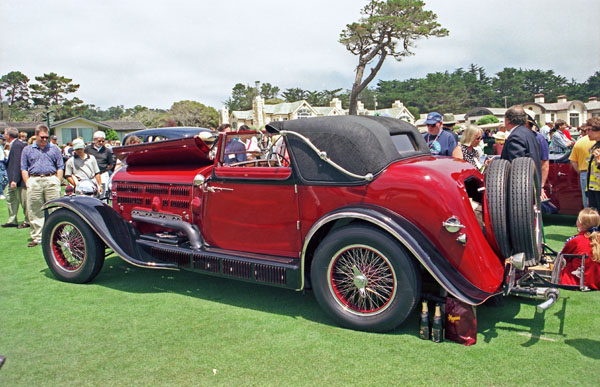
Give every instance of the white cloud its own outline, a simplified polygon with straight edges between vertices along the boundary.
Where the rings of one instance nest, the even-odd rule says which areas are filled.
[[[21,0],[0,3],[0,13],[5,21],[0,39],[0,75],[17,69],[32,78],[43,73],[54,72],[69,77],[82,86],[77,95],[86,102],[105,108],[118,104],[168,108],[175,100],[192,99],[219,108],[236,83],[269,82],[283,89],[293,87],[316,90],[351,87],[356,61],[337,40],[345,24],[356,21],[366,0],[284,2],[273,0],[242,2],[231,0],[214,1],[90,0],[85,2],[70,0]],[[563,76],[582,82],[600,68],[600,25],[596,19],[600,12],[600,2],[593,0],[577,0],[567,3],[556,0],[539,0],[519,1],[431,0],[425,6],[438,14],[440,23],[450,30],[450,36],[417,42],[416,55],[400,63],[388,60],[378,78],[384,79],[403,79],[423,76],[429,72],[450,70],[476,63],[492,74],[506,67],[550,69]]]

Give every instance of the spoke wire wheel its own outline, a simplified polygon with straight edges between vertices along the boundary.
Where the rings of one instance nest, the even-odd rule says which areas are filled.
[[[381,252],[369,246],[357,244],[345,247],[335,254],[327,270],[329,289],[337,302],[350,313],[358,315],[375,315],[383,312],[388,308],[396,293],[396,276],[391,263]]]
[[[397,327],[405,321],[418,303],[421,291],[421,274],[415,260],[396,239],[381,229],[365,224],[358,223],[346,225],[331,232],[320,242],[314,253],[314,257],[310,265],[310,274],[314,295],[321,308],[341,326],[353,329],[374,332],[387,332]]]
[[[69,222],[60,222],[51,230],[51,255],[58,268],[70,272],[74,272],[80,269],[86,258],[86,244],[81,232],[76,226]]]
[[[66,208],[60,208],[49,214],[44,223],[42,231],[42,250],[49,269],[56,278],[62,281],[74,283],[86,283],[96,277],[101,270],[104,262],[105,245],[96,233],[79,215]]]

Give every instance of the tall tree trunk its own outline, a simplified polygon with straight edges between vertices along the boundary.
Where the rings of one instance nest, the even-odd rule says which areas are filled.
[[[355,80],[352,87],[350,98],[349,115],[358,115],[357,107],[358,97],[360,93],[364,88],[364,85],[362,88],[361,85],[363,76],[366,64],[358,64],[356,72]]]
[[[352,89],[350,97],[349,115],[358,115],[357,108],[358,97],[360,94],[368,85],[374,78],[375,76],[381,68],[387,55],[387,51],[383,50],[380,54],[378,61],[375,67],[372,68],[369,74],[365,80],[362,80],[364,73],[365,68],[367,64],[366,62],[359,61],[359,65],[357,66],[357,70],[355,80]]]

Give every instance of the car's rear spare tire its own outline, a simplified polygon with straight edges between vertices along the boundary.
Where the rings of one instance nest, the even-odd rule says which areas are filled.
[[[505,258],[508,258],[512,252],[508,229],[508,220],[507,209],[509,177],[511,166],[510,161],[499,159],[493,159],[489,164],[486,170],[485,177],[486,194],[488,203],[489,217],[491,221],[491,226],[493,236],[500,254]]]
[[[530,157],[515,158],[511,163],[511,169],[509,181],[509,205],[508,213],[509,225],[513,254],[523,252],[526,258],[525,265],[530,266],[539,263],[541,255],[543,237],[542,236],[542,216],[540,206],[540,181],[534,161]]]
[[[316,249],[311,268],[311,278],[315,296],[321,307],[339,324],[345,327],[360,330],[382,332],[393,329],[402,323],[414,308],[420,297],[421,279],[415,263],[397,241],[383,231],[364,225],[349,225],[334,231],[325,238]]]

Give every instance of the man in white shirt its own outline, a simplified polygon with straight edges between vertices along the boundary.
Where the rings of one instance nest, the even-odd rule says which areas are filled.
[[[85,153],[84,150],[85,145],[82,139],[75,139],[72,146],[74,151],[72,157],[68,159],[65,165],[65,177],[74,188],[76,187],[79,181],[87,179],[91,180],[95,180],[98,187],[99,194],[102,194],[103,190],[102,184],[100,176],[100,171],[96,160],[94,156]]]
[[[547,142],[550,142],[550,131],[553,126],[553,123],[551,122],[546,122],[545,125],[540,128],[540,134],[544,137]]]

